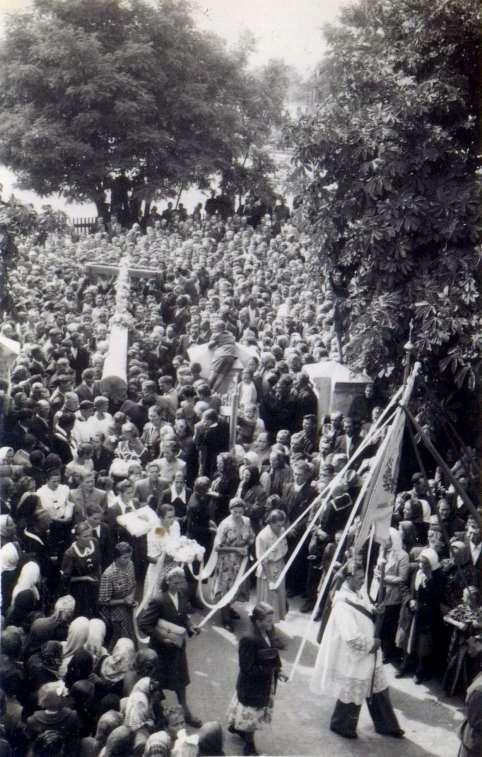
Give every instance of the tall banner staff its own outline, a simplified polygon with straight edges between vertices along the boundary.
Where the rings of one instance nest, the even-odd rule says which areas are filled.
[[[337,476],[318,496],[290,525],[285,532],[280,535],[259,559],[254,562],[246,572],[241,573],[232,587],[227,593],[210,611],[200,622],[199,627],[204,626],[211,618],[217,610],[234,599],[242,582],[257,570],[258,566],[278,545],[286,536],[294,528],[308,515],[312,512],[317,503],[321,503],[312,520],[308,525],[305,533],[301,538],[306,539],[309,534],[311,526],[319,516],[324,505],[324,497],[346,472],[354,460],[366,446],[370,444],[381,429],[388,425],[393,417],[392,411],[402,392],[400,388],[377,420],[367,437]],[[215,563],[210,559],[207,567],[198,574],[198,580],[203,580],[210,577],[207,569],[210,563],[212,568]]]
[[[379,541],[383,541],[388,534],[389,525],[395,493],[394,484],[398,471],[401,445],[405,423],[405,415],[403,409],[399,407],[389,430],[377,452],[371,467],[371,475],[366,478],[349,517],[341,538],[337,545],[331,561],[322,583],[318,597],[310,617],[305,634],[298,650],[290,675],[290,681],[295,674],[314,621],[331,580],[335,565],[341,555],[349,530],[363,505],[362,521],[355,548],[359,548],[368,538],[371,528],[374,527],[374,537]],[[416,363],[408,379],[399,404],[406,405],[412,394],[416,378],[420,369],[420,364]]]

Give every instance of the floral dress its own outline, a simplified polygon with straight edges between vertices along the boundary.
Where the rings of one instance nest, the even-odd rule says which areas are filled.
[[[254,541],[255,536],[248,517],[242,516],[242,523],[237,523],[231,515],[222,521],[219,525],[214,544],[215,547],[249,547]],[[238,576],[239,570],[243,562],[244,556],[235,552],[221,552],[218,556],[214,577],[213,595],[216,600],[225,595],[234,584]],[[235,598],[239,601],[247,601],[249,597],[249,587],[244,582]]]

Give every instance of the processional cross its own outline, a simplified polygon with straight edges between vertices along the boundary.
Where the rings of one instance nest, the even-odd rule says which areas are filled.
[[[119,266],[108,264],[89,262],[85,265],[87,274],[110,276],[117,273],[115,308],[111,321],[111,326],[108,339],[108,348],[104,361],[101,383],[102,393],[113,400],[125,399],[127,386],[128,338],[129,328],[132,324],[132,318],[128,311],[128,307],[130,296],[130,282],[132,278],[156,278],[159,274],[159,270],[133,266],[130,258],[126,256],[120,261]]]

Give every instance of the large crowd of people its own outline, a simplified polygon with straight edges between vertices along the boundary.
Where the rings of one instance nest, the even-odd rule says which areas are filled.
[[[9,276],[16,311],[5,318],[0,333],[21,345],[11,371],[0,383],[3,419],[0,455],[2,628],[0,667],[0,750],[6,755],[107,757],[111,755],[222,755],[224,723],[239,739],[244,754],[256,754],[254,733],[271,719],[274,684],[280,677],[284,640],[275,627],[292,610],[313,611],[318,591],[383,433],[370,434],[388,398],[376,381],[355,399],[351,411],[318,417],[317,396],[302,366],[325,359],[339,360],[343,339],[337,326],[337,296],[329,282],[312,276],[313,243],[280,203],[276,214],[220,216],[219,209],[151,218],[144,233],[136,225],[126,233],[117,225],[82,238],[51,233],[42,245],[24,238],[19,243],[17,268]],[[398,676],[413,675],[418,683],[438,677],[449,694],[463,694],[476,675],[482,619],[480,605],[482,546],[480,523],[441,469],[433,467],[428,480],[422,471],[412,470],[411,486],[397,493],[389,540],[366,571],[385,582],[384,615],[379,631],[366,619],[363,634],[353,620],[337,648],[349,650],[355,680],[365,657],[381,650],[378,664],[394,663]],[[203,725],[188,703],[188,639],[199,632],[195,620],[219,602],[218,620],[229,633],[236,630],[241,602],[252,599],[252,631],[240,640],[238,682],[228,712],[212,712],[213,721]],[[116,266],[127,256],[134,266],[155,271],[150,277],[131,277],[126,395],[108,397],[101,380],[116,296],[115,276],[86,273],[87,262]],[[329,601],[336,612],[351,616],[339,597],[357,598],[361,583],[358,563],[349,561],[358,521],[354,521],[333,579]],[[352,701],[341,692],[331,727],[342,736],[354,737],[360,705],[368,692]],[[451,474],[473,499],[476,474],[471,453],[462,447]],[[396,719],[383,720],[385,685],[380,684],[373,722],[384,732],[401,736]],[[338,477],[308,538],[297,548],[319,494]],[[215,358],[208,376],[190,356],[190,348],[210,343]],[[237,415],[231,415],[232,376],[239,373]],[[251,356],[239,371],[233,345],[244,346]],[[326,622],[324,642],[332,650],[336,621]],[[255,559],[260,560],[254,575],[239,586],[238,579]],[[351,455],[369,438],[359,459],[347,468]],[[136,532],[135,518],[142,511],[146,528]],[[285,580],[280,580],[286,560],[296,551]]]

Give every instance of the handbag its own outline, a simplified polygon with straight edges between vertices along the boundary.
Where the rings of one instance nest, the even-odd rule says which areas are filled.
[[[183,647],[187,637],[187,630],[183,627],[163,619],[159,619],[156,626],[160,636],[161,636],[162,640],[172,642],[179,648]]]

